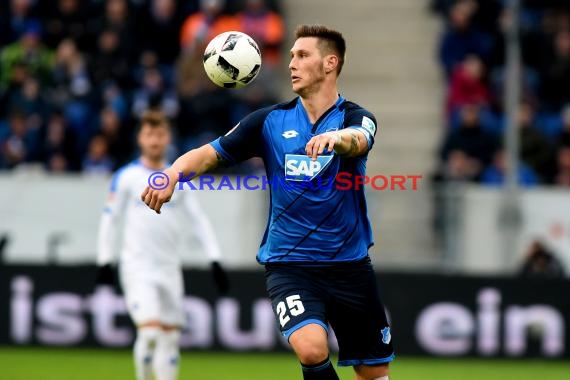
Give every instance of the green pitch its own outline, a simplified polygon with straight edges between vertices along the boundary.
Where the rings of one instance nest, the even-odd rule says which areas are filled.
[[[51,349],[9,348],[0,348],[0,378],[12,380],[118,380],[133,379],[130,351],[121,350]],[[566,380],[570,379],[570,362],[557,361],[471,360],[464,359],[450,360],[423,358],[400,357],[392,365],[391,380],[422,380],[426,379],[449,380]],[[299,368],[293,354],[247,354],[189,353],[183,353],[180,380],[221,380],[230,378],[234,380],[295,380],[302,379]],[[353,379],[352,368],[339,368],[339,374],[342,380]]]

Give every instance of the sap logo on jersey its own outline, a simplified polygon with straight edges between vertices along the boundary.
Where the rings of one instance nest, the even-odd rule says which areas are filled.
[[[314,161],[309,157],[305,155],[285,154],[285,179],[291,181],[303,181],[312,180],[328,166],[332,160],[333,156],[334,155],[318,156],[316,161]]]

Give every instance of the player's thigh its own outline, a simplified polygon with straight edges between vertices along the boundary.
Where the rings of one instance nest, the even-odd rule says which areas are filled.
[[[364,365],[375,366],[388,363],[393,360],[394,355],[389,324],[378,290],[375,275],[371,265],[367,264],[350,268],[342,273],[340,281],[334,281],[331,285],[331,300],[327,307],[330,322],[335,332],[339,346],[339,366],[357,366]]]
[[[138,276],[124,276],[121,281],[126,305],[130,316],[134,323],[138,326],[143,326],[151,324],[156,324],[155,322],[160,320],[160,298],[159,289],[156,283],[147,278]]]
[[[165,328],[182,328],[186,321],[184,309],[184,286],[182,274],[181,270],[173,270],[162,275],[159,284],[160,305],[161,311],[159,319]]]
[[[276,317],[282,334],[288,341],[292,333],[307,325],[312,324],[318,325],[328,333],[328,326],[326,316],[326,301],[321,292],[312,280],[310,275],[300,270],[293,270],[290,268],[270,267],[266,267],[265,278],[266,276],[266,288]]]

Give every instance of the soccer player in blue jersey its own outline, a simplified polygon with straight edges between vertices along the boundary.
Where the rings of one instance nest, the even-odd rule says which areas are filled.
[[[377,126],[373,115],[358,105],[346,100],[338,93],[337,82],[345,57],[345,40],[339,32],[319,25],[303,25],[297,28],[289,66],[293,91],[299,96],[289,102],[258,110],[247,116],[227,134],[178,158],[165,172],[170,180],[169,186],[161,191],[147,187],[140,197],[152,209],[159,213],[163,204],[169,201],[180,178],[197,176],[210,171],[221,165],[231,165],[253,157],[262,157],[268,180],[272,183],[270,213],[267,227],[256,259],[265,267],[267,290],[283,334],[288,340],[300,361],[304,380],[339,379],[329,359],[328,338],[329,325],[334,330],[339,344],[339,366],[353,366],[357,380],[388,380],[388,364],[394,359],[389,325],[378,292],[374,272],[368,253],[373,243],[364,190],[356,185],[345,191],[328,185],[340,171],[354,176],[365,175],[367,155],[373,145]],[[281,183],[317,182],[322,186],[274,186]]]

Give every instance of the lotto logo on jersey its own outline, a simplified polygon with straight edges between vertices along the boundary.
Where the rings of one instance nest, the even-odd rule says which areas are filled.
[[[306,181],[314,179],[317,176],[329,165],[333,158],[334,155],[318,156],[316,161],[314,161],[309,157],[305,155],[285,154],[285,179],[291,181]]]

